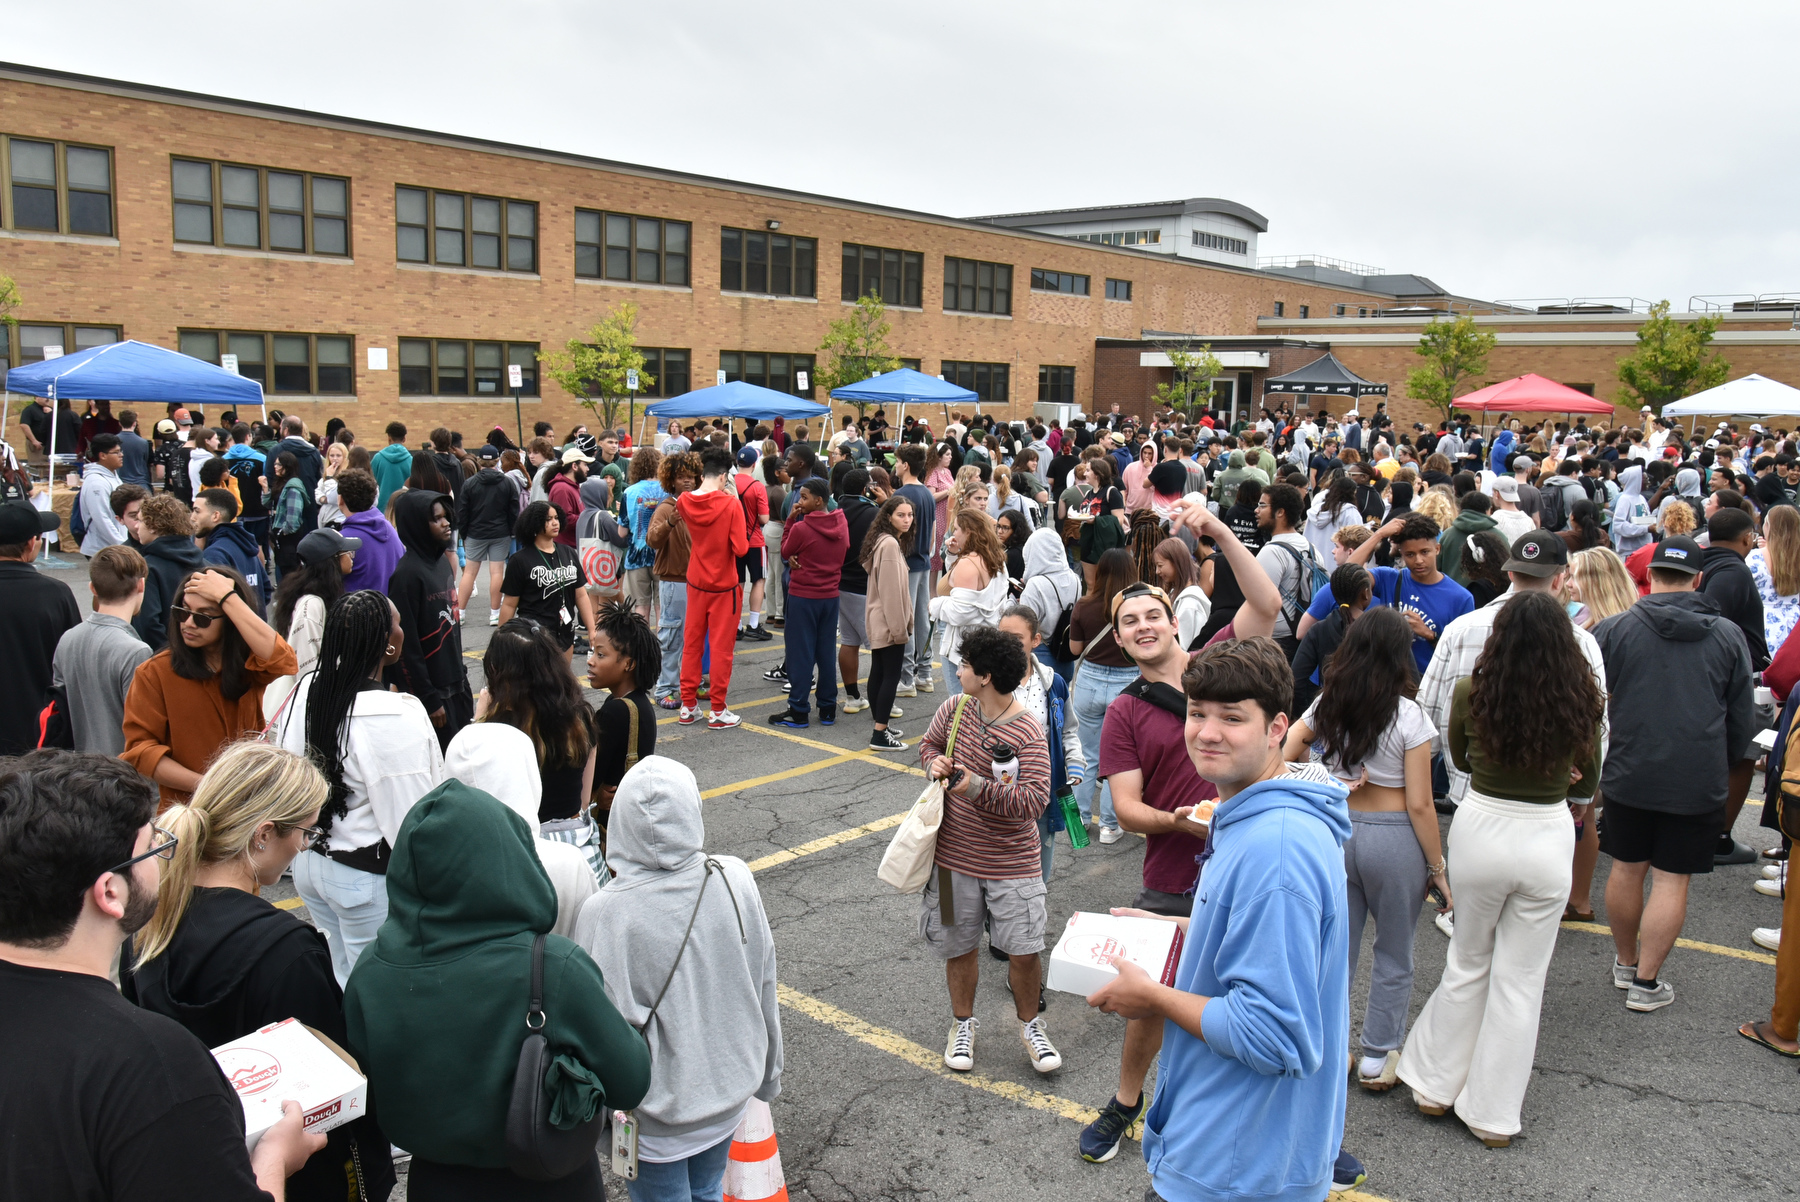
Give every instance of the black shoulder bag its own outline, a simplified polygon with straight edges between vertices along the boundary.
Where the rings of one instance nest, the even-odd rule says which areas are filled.
[[[515,1175],[530,1181],[554,1181],[568,1176],[595,1156],[608,1113],[603,1105],[592,1118],[564,1131],[550,1123],[551,1099],[543,1081],[554,1056],[543,1033],[547,1018],[543,1006],[543,961],[546,936],[540,933],[535,936],[531,956],[530,999],[526,1020],[527,1032],[520,1049],[505,1126],[505,1143],[508,1166]]]

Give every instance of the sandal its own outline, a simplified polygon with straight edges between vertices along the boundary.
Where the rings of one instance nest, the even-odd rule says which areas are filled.
[[[1788,1058],[1800,1059],[1800,1049],[1789,1050],[1779,1046],[1763,1035],[1761,1028],[1768,1025],[1766,1022],[1751,1022],[1740,1025],[1737,1029],[1738,1033],[1745,1038],[1768,1049]]]
[[[1576,909],[1572,903],[1565,906],[1565,910],[1561,922],[1576,922],[1593,923],[1597,921],[1595,912],[1591,910],[1584,913]]]

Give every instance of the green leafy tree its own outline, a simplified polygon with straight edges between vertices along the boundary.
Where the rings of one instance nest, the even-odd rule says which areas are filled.
[[[644,371],[645,357],[637,347],[635,331],[637,306],[626,301],[588,330],[584,339],[570,339],[562,350],[537,355],[545,373],[578,400],[580,404],[598,417],[603,428],[617,428],[617,414],[632,395],[627,386],[629,371],[638,372],[638,393],[655,386],[655,377]]]
[[[18,324],[16,310],[22,306],[22,299],[15,283],[11,277],[0,274],[0,324],[10,327]]]
[[[1415,353],[1428,361],[1428,365],[1415,368],[1407,376],[1406,389],[1409,396],[1433,405],[1446,421],[1452,416],[1457,396],[1467,390],[1463,386],[1486,371],[1487,358],[1497,343],[1496,335],[1481,331],[1472,317],[1465,314],[1448,323],[1434,319],[1423,331]]]
[[[1175,411],[1186,420],[1192,420],[1196,412],[1210,404],[1213,388],[1213,380],[1223,372],[1223,365],[1211,351],[1210,344],[1203,344],[1197,352],[1182,346],[1168,346],[1164,348],[1174,369],[1172,381],[1157,384],[1152,399],[1155,406]]]
[[[871,291],[858,299],[852,311],[842,318],[831,322],[818,350],[825,360],[817,374],[817,381],[828,392],[899,368],[901,363],[888,347],[887,338],[891,330],[882,300]],[[867,415],[868,402],[849,401],[857,408],[859,418]]]
[[[1658,415],[1666,404],[1726,382],[1729,364],[1716,353],[1709,354],[1708,348],[1722,321],[1715,314],[1688,321],[1678,321],[1670,317],[1670,304],[1666,299],[1652,307],[1649,319],[1638,329],[1635,353],[1619,362],[1617,372],[1626,395],[1635,407],[1647,405]]]

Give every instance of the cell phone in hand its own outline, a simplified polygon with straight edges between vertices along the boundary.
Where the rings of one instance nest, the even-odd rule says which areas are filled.
[[[1440,888],[1434,883],[1429,886],[1428,891],[1429,896],[1438,909],[1442,910],[1447,907],[1447,900]]]

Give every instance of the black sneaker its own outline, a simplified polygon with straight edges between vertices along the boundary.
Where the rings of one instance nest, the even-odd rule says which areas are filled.
[[[1079,1140],[1080,1154],[1083,1160],[1093,1163],[1104,1163],[1111,1160],[1118,1152],[1120,1144],[1131,1127],[1144,1114],[1146,1099],[1141,1093],[1139,1101],[1134,1107],[1126,1107],[1115,1097],[1109,1099],[1097,1118],[1084,1129]]]
[[[820,705],[820,725],[825,726],[831,726],[835,724],[837,713],[837,705]]]
[[[770,725],[801,729],[809,728],[809,716],[804,713],[798,713],[788,708],[778,713],[770,715],[768,720]]]
[[[873,730],[868,746],[870,750],[884,752],[906,750],[906,745],[895,733],[892,729]]]
[[[782,684],[789,684],[789,678],[784,664],[765,671],[762,676],[765,680]]]
[[[740,632],[741,637],[753,641],[761,642],[772,641],[773,636],[764,626],[756,626],[743,628]]]
[[[1329,1194],[1334,1195],[1357,1188],[1367,1180],[1367,1175],[1363,1165],[1355,1157],[1340,1149],[1334,1165],[1332,1183],[1329,1189]]]

